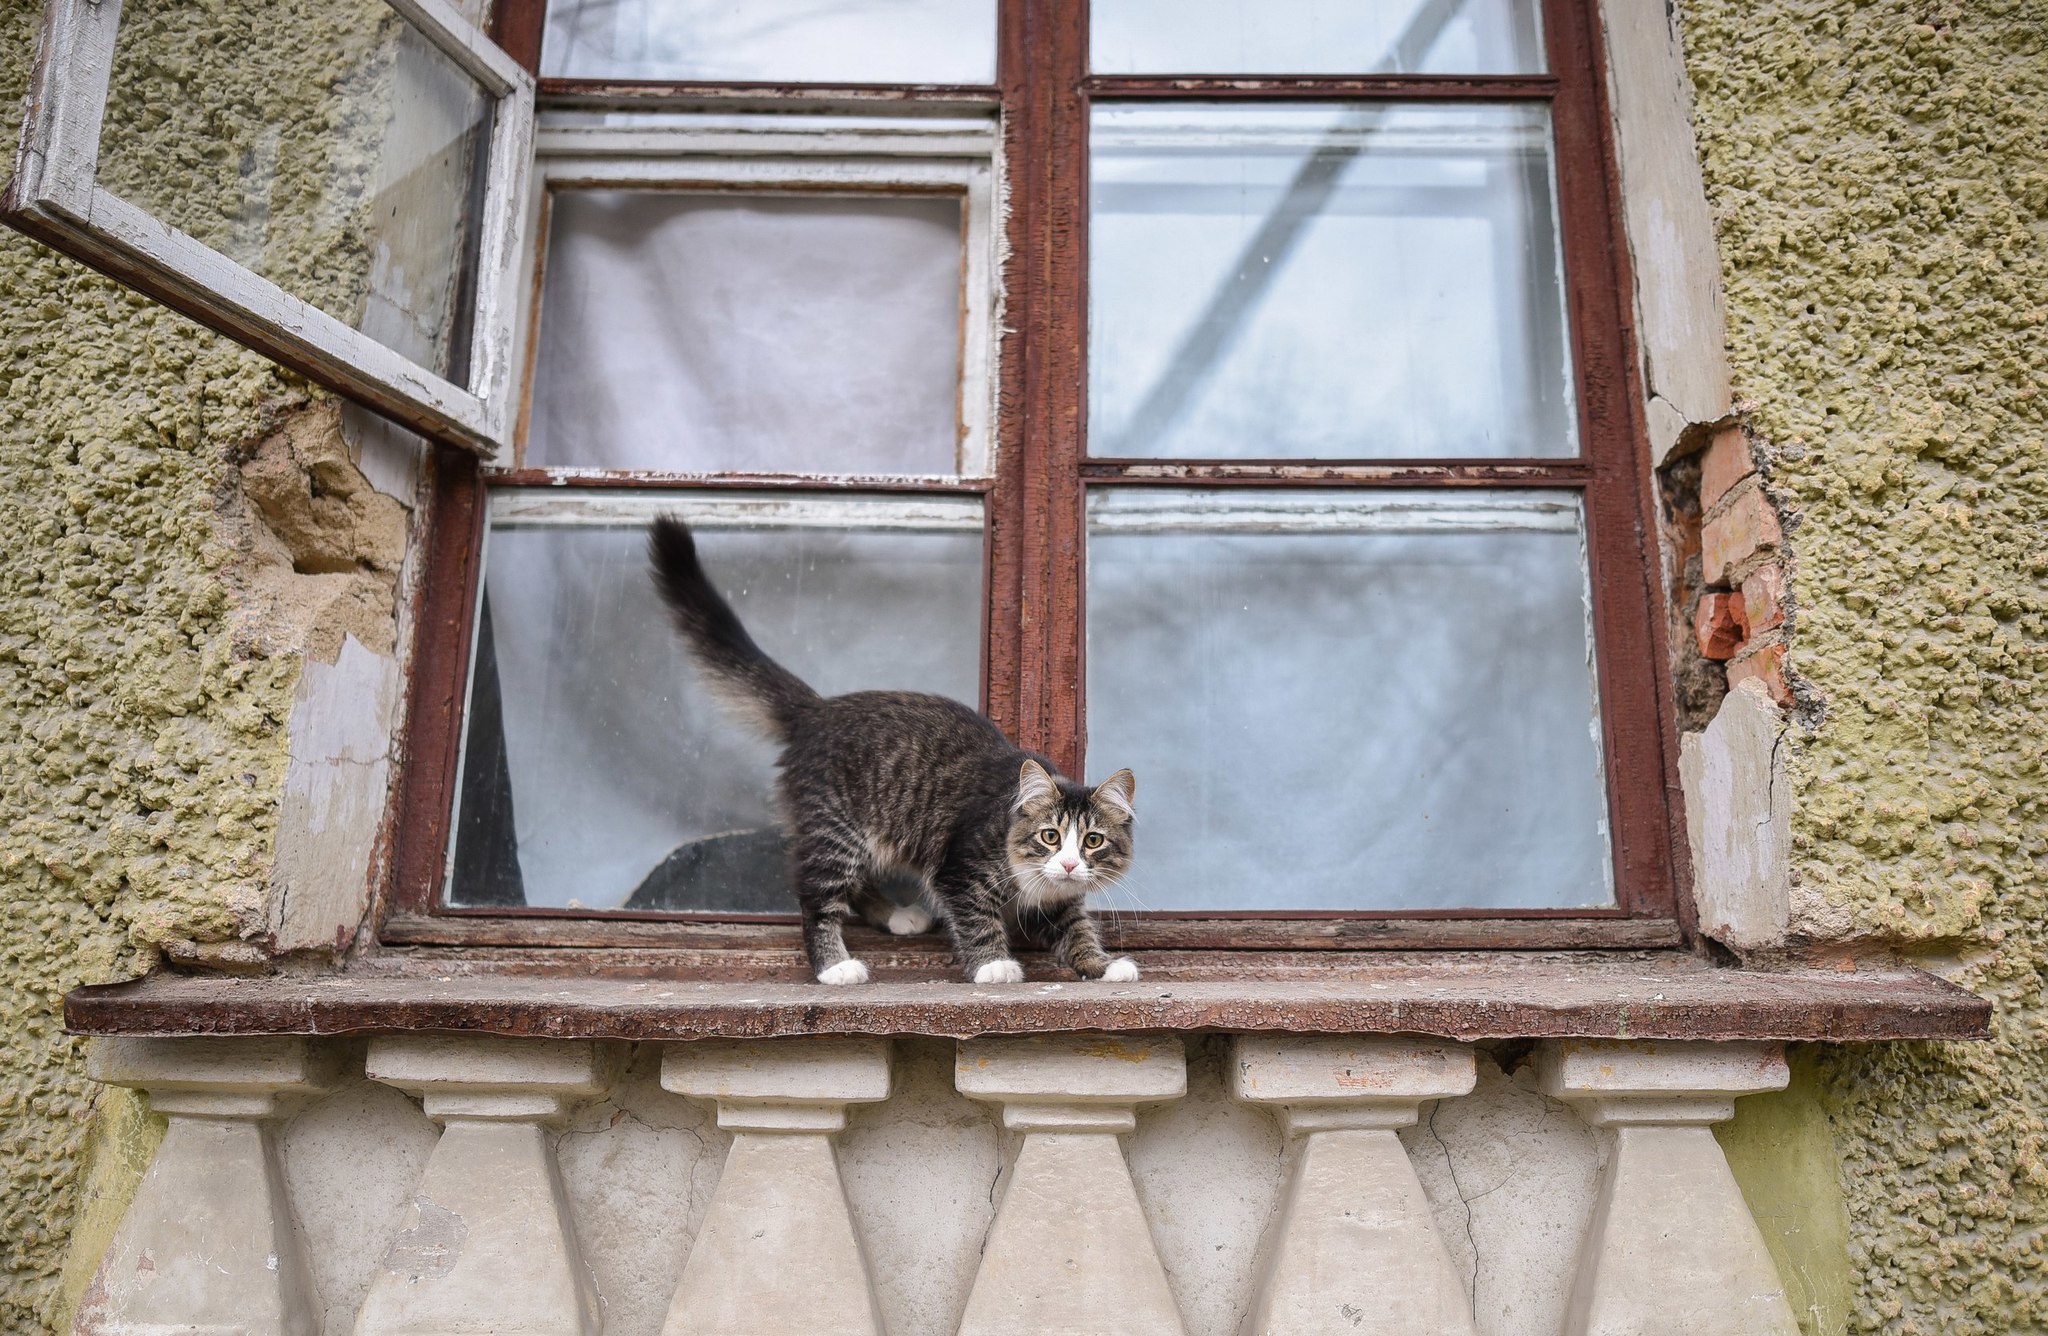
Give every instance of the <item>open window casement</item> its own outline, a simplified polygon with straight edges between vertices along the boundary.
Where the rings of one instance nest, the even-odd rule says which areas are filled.
[[[512,420],[514,279],[533,132],[534,80],[445,0],[372,0],[328,7],[257,6],[243,12],[142,3],[113,0],[48,0],[15,173],[0,208],[8,224],[404,425],[492,460],[507,448]]]

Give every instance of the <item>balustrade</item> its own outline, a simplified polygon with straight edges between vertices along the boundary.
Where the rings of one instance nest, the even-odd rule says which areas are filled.
[[[348,1045],[288,1038],[94,1040],[92,1077],[142,1090],[169,1128],[80,1309],[76,1331],[94,1336],[320,1336],[323,1309],[309,1276],[360,1275],[363,1302],[332,1335],[766,1336],[826,1329],[903,1336],[1113,1333],[1117,1336],[1532,1336],[1790,1336],[1798,1330],[1759,1231],[1710,1130],[1742,1095],[1783,1087],[1787,1070],[1774,1043],[1547,1041],[1509,1077],[1484,1049],[1417,1036],[1067,1034],[960,1041],[811,1038],[666,1043],[627,1102],[625,1046],[560,1040],[391,1035],[372,1041],[359,1071],[344,1071]],[[408,1092],[443,1130],[400,1220],[353,1259],[309,1269],[300,1227],[323,1203],[289,1200],[277,1129],[322,1092],[368,1079]],[[1544,1162],[1596,1198],[1591,1213],[1517,1242],[1527,1257],[1476,1256],[1472,1193],[1445,1198],[1440,1175],[1418,1175],[1409,1153],[1462,1154],[1456,1136],[1403,1145],[1404,1131],[1444,1100],[1472,1107],[1505,1093],[1573,1130],[1569,1149],[1528,1144],[1490,1163]],[[587,1137],[653,1100],[715,1104],[716,1128],[690,1115],[642,1134],[694,1139],[704,1166],[723,1165],[699,1220],[688,1220],[688,1183],[668,1187],[673,1211],[648,1212],[649,1184],[604,1183],[605,1157],[579,1142],[576,1221],[554,1147],[571,1115]],[[676,1242],[666,1315],[642,1301],[608,1310],[578,1247],[579,1222],[588,1238],[644,1229]],[[916,1183],[975,1177],[946,1192],[849,1193],[839,1134],[859,1121],[897,1148],[924,1123],[950,1129]],[[1212,1162],[1248,1206],[1229,1231],[1193,1228],[1171,1186]],[[1554,1305],[1474,1313],[1474,1266],[1556,1276]],[[1145,1136],[1169,1137],[1180,1178],[1134,1180],[1127,1149]],[[892,1064],[952,1057],[953,1090],[934,1089],[932,1065],[913,1091],[891,1081]],[[982,1240],[977,1256],[916,1251],[921,1228]],[[983,1118],[1001,1159],[964,1155],[957,1129]],[[374,1128],[358,1144],[365,1174],[375,1170]],[[1272,1112],[1276,1135],[1250,1109]]]

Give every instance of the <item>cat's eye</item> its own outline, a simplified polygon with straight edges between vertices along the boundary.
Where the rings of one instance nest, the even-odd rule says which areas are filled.
[[[1095,832],[1090,832],[1083,841],[1083,848],[1091,851],[1101,848],[1107,841],[1102,834]]]
[[[1049,847],[1057,847],[1061,841],[1060,830],[1050,827],[1040,829],[1037,833],[1037,838]]]

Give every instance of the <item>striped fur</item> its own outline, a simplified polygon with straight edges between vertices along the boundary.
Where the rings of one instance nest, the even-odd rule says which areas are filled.
[[[1093,789],[1061,776],[1049,760],[1016,747],[988,720],[959,702],[919,692],[867,692],[824,698],[762,652],[708,579],[684,523],[665,516],[651,526],[649,548],[655,582],[693,656],[736,715],[781,744],[779,794],[791,837],[795,884],[812,971],[823,983],[863,982],[867,971],[848,957],[842,927],[857,916],[885,929],[917,925],[875,889],[883,878],[907,873],[922,886],[929,917],[950,931],[961,971],[970,982],[1022,978],[1010,953],[1012,931],[1083,977],[1135,978],[1135,966],[1106,956],[1084,900],[1122,875],[1131,860],[1134,780],[1123,770]]]

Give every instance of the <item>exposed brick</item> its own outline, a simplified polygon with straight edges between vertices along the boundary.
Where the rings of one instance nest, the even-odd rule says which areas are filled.
[[[1724,510],[1706,523],[1702,538],[1703,577],[1711,585],[1731,585],[1737,569],[1759,551],[1776,548],[1782,542],[1782,532],[1776,512],[1759,485],[1750,481],[1730,494],[1730,502]]]
[[[1784,569],[1775,562],[1757,568],[1744,579],[1740,588],[1746,622],[1751,633],[1758,634],[1778,628],[1784,624]]]
[[[1749,635],[1741,597],[1731,593],[1707,593],[1700,598],[1695,611],[1695,633],[1702,656],[1712,660],[1727,660],[1739,652]]]
[[[1762,683],[1772,700],[1781,706],[1790,706],[1793,698],[1784,674],[1785,646],[1780,642],[1759,647],[1729,664],[1728,681],[1731,689],[1748,680],[1756,680]]]
[[[1718,432],[1705,452],[1702,461],[1700,485],[1700,501],[1703,510],[1710,511],[1737,482],[1754,472],[1754,463],[1747,437],[1739,427],[1730,427]]]

